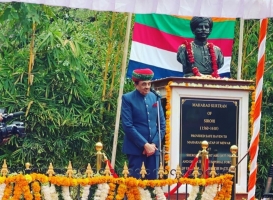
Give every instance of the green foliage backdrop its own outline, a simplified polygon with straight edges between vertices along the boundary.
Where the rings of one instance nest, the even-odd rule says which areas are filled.
[[[101,12],[79,9],[72,9],[20,3],[1,3],[0,8],[0,75],[1,107],[7,108],[7,112],[25,111],[26,115],[20,119],[25,122],[27,135],[25,138],[12,137],[8,144],[0,146],[0,160],[7,159],[9,167],[21,165],[27,162],[39,167],[47,167],[51,161],[55,167],[65,167],[71,160],[74,167],[86,167],[88,162],[94,165],[95,142],[101,141],[108,157],[111,157],[116,114],[118,93],[127,17],[126,13]],[[266,49],[266,63],[264,79],[261,131],[260,152],[258,160],[259,168],[257,186],[257,197],[262,195],[267,177],[267,171],[273,160],[273,133],[272,114],[273,90],[272,56],[273,45],[272,41],[273,23],[270,18],[268,30]],[[244,28],[244,38],[242,72],[241,78],[255,81],[257,60],[259,29],[259,20],[246,20]],[[237,78],[237,65],[239,30],[239,20],[237,20],[231,70],[233,79]],[[123,136],[122,129],[119,134],[116,166],[121,168],[125,159],[120,149]],[[124,87],[124,92],[131,90],[132,86],[128,80]]]
[[[72,161],[74,167],[86,167],[88,162],[94,165],[95,143],[101,141],[109,158],[112,148],[117,98],[119,86],[120,67],[123,51],[123,43],[126,26],[126,14],[51,7],[29,4],[14,3],[1,5],[0,62],[1,69],[0,74],[1,107],[7,108],[9,113],[21,110],[26,111],[26,116],[20,118],[25,122],[27,135],[24,139],[16,137],[12,137],[8,144],[1,147],[1,159],[7,159],[9,166],[23,165],[27,161],[38,167],[46,167],[51,161],[55,167],[63,167],[68,165],[68,161]],[[122,139],[122,133],[120,133],[119,144]],[[34,40],[33,49],[31,44]]]

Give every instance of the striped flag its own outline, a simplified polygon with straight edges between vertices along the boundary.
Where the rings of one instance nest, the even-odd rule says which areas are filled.
[[[130,58],[127,73],[127,77],[131,78],[132,70],[139,68],[151,68],[155,73],[154,79],[158,79],[172,76],[177,77],[183,77],[183,72],[182,65],[177,61],[176,56],[178,48],[184,40],[193,41],[194,36],[190,28],[190,23],[191,17],[185,17],[157,14],[136,14],[135,19],[135,25],[134,23]],[[221,48],[224,56],[224,66],[219,71],[220,76],[225,77],[230,77],[230,67],[234,35],[235,19],[225,18],[212,18],[213,22],[214,22],[212,31],[208,39],[208,41]]]

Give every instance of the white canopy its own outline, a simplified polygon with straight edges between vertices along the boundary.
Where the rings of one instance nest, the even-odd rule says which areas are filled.
[[[73,8],[84,8],[92,10],[103,11],[128,12],[135,13],[154,13],[175,15],[188,16],[220,17],[234,18],[253,19],[257,19],[268,18],[273,17],[273,0],[16,0],[18,1],[10,0],[0,0],[0,2],[19,2],[41,4],[55,6],[61,6]]]

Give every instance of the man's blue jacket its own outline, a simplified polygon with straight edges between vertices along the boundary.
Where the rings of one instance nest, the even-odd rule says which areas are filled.
[[[145,96],[141,94],[137,89],[133,91],[125,94],[122,97],[121,117],[123,129],[125,133],[122,151],[126,154],[135,155],[141,155],[143,152],[145,143],[154,143],[158,148],[159,146],[158,121],[158,116],[157,112],[159,109],[160,126],[161,138],[161,142],[165,134],[166,123],[165,120],[164,113],[162,108],[161,101],[154,93],[150,92]],[[159,155],[158,150],[155,154]]]

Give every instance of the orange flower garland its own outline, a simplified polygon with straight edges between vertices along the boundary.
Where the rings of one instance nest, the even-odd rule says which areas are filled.
[[[165,142],[165,148],[166,152],[168,152],[170,151],[170,147],[171,129],[170,117],[171,115],[171,89],[170,84],[171,86],[172,82],[171,80],[165,88],[166,90],[166,125]],[[165,154],[164,160],[165,164],[165,168],[167,171],[171,171],[170,170],[169,162],[170,158],[169,154]]]
[[[223,183],[222,184],[222,186],[220,191],[218,191],[214,199],[215,200],[221,200],[225,199],[226,200],[230,200],[231,198],[232,187],[233,183],[232,180],[233,176],[229,174],[225,174],[227,175],[223,175],[226,177],[220,177],[222,176],[218,177],[221,179],[221,182],[217,184]]]
[[[5,183],[7,184],[5,188],[4,193],[2,200],[6,200],[10,199],[10,196],[12,192],[12,187],[13,189],[12,183],[7,183],[9,184]]]
[[[54,176],[50,178],[50,182],[55,185],[62,186],[74,186],[78,185],[77,180],[77,179],[66,177],[62,176],[64,177],[58,176]]]
[[[254,117],[255,101],[255,87],[253,86],[252,85],[250,89],[254,90],[253,91],[251,95],[251,106],[249,114],[250,120],[249,118],[249,123],[250,129],[249,127],[251,137],[253,133],[253,129],[254,127],[253,125],[254,121]],[[248,169],[249,169],[251,161],[250,159],[249,162]]]
[[[126,193],[128,200],[140,199],[140,193],[137,187],[138,185],[139,180],[135,179],[137,178],[130,177],[125,180],[125,182],[127,187],[127,191]]]
[[[123,183],[121,183],[118,187],[117,191],[116,200],[123,200],[126,192],[127,190],[127,186]]]
[[[127,194],[128,199],[140,199],[141,196],[139,188],[144,188],[149,187],[153,188],[176,184],[178,183],[185,184],[189,184],[193,186],[204,186],[216,184],[221,185],[221,190],[216,194],[215,200],[220,200],[223,196],[227,199],[231,196],[232,186],[232,175],[228,174],[220,176],[215,178],[201,179],[198,178],[194,179],[189,178],[171,179],[171,178],[159,180],[140,180],[132,177],[126,178],[116,178],[109,176],[104,176],[88,178],[70,178],[62,176],[58,176],[48,177],[46,175],[38,174],[24,175],[18,174],[6,178],[5,181],[6,185],[2,200],[8,200],[11,198],[14,200],[19,200],[23,195],[25,200],[30,200],[32,199],[37,200],[41,200],[41,189],[40,184],[48,184],[50,183],[55,185],[64,186],[88,185],[101,184],[105,183],[109,184],[110,190],[108,195],[107,200],[112,200],[116,194],[116,200],[120,200],[124,198],[125,194]],[[31,187],[32,191],[30,191],[29,182],[32,181]]]
[[[49,177],[43,174],[31,173],[33,174],[30,174],[31,177],[33,181],[38,181],[42,184],[50,183],[49,182]]]
[[[34,200],[41,200],[41,194],[40,193],[41,189],[40,185],[38,181],[36,181],[32,183],[32,189],[34,197]]]
[[[110,187],[108,195],[109,196],[105,199],[108,200],[113,200],[114,199],[116,186],[114,183],[109,183],[109,187]]]
[[[250,125],[249,123],[250,127],[250,135],[252,135],[253,131],[254,116],[255,102],[255,89],[253,85],[251,88],[253,91],[251,95],[251,108],[249,113],[250,117],[250,121],[249,119]]]
[[[136,200],[134,199],[139,200],[141,200],[140,193],[137,187],[133,186],[134,187],[127,187],[127,193],[126,191],[127,199],[130,200]]]
[[[15,182],[15,185],[13,193],[13,200],[17,200],[21,199],[21,195],[23,195],[25,200],[32,200],[33,198],[32,193],[31,195],[30,189],[28,183],[28,175],[26,175],[26,177],[21,174],[18,175],[14,177],[16,178],[11,180]],[[7,198],[6,197],[5,193],[3,199]]]

